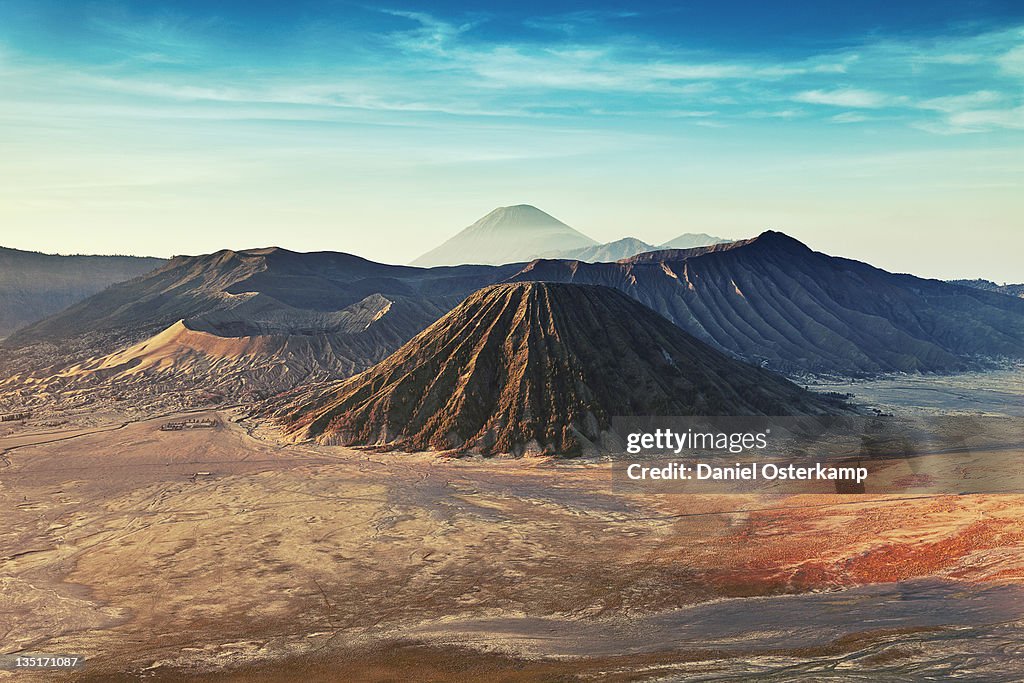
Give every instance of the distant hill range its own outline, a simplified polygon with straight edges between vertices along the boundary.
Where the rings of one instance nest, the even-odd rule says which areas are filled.
[[[213,391],[241,400],[285,390],[302,383],[348,377],[379,362],[477,290],[501,282],[541,282],[599,285],[619,290],[657,312],[689,334],[736,359],[794,377],[806,374],[860,376],[889,372],[948,372],[981,367],[991,359],[1024,357],[1024,300],[997,293],[883,271],[863,263],[818,253],[782,233],[770,231],[752,239],[691,249],[647,252],[616,262],[589,263],[576,260],[540,259],[524,264],[422,268],[381,264],[340,252],[298,253],[276,248],[232,251],[174,259],[140,278],[114,285],[50,317],[23,328],[0,344],[0,408],[46,396],[82,401],[147,392],[157,394],[183,387]]]
[[[298,437],[349,445],[368,445],[405,450],[453,450],[485,454],[578,454],[615,448],[609,429],[614,415],[752,415],[829,414],[837,409],[781,377],[732,359],[707,346],[623,293],[603,287],[542,283],[497,284],[478,291],[384,361],[356,377],[302,397],[278,413],[286,431]]]
[[[526,204],[498,208],[435,248],[413,261],[414,266],[428,266],[470,264],[489,264],[496,265],[527,261],[543,254],[596,246],[597,242],[536,207]]]
[[[538,258],[554,258],[592,262],[605,262],[616,261],[649,251],[706,246],[728,240],[701,233],[686,233],[657,247],[633,237],[627,237],[611,242],[601,244],[534,206],[523,204],[496,209],[432,250],[413,261],[413,265],[426,267],[442,265],[477,264],[496,265],[528,261]]]
[[[702,233],[685,233],[657,247],[661,250],[678,249],[687,249],[708,246],[715,244],[731,242],[730,240]]]
[[[949,281],[953,284],[994,292],[1020,298],[1024,298],[1024,284],[1006,284],[1000,285],[992,281],[981,279],[962,279]]]
[[[612,262],[633,256],[640,253],[657,249],[656,247],[633,237],[627,237],[617,241],[580,248],[565,250],[557,250],[539,255],[543,258],[553,258],[591,262]]]
[[[687,233],[659,246],[652,245],[632,237],[628,237],[608,243],[568,250],[550,252],[540,255],[540,258],[552,258],[590,262],[613,262],[629,258],[644,253],[672,249],[700,247],[729,242],[723,239],[704,234],[693,234]]]
[[[0,338],[7,337],[17,329],[53,314],[98,292],[111,284],[128,280],[153,270],[166,262],[160,259],[125,256],[60,256],[0,247]]]

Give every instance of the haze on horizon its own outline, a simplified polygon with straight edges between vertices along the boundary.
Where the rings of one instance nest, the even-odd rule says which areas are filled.
[[[214,3],[192,1],[63,3],[52,0],[10,0],[0,4],[0,177],[0,245],[60,253],[126,253],[161,256],[273,245],[302,251],[339,250],[386,262],[408,262],[498,206],[529,202],[601,242],[632,236],[657,244],[686,231],[745,238],[769,228],[784,231],[818,250],[921,276],[1024,281],[1024,6],[1016,2],[792,2],[776,8],[759,2],[593,3],[582,12],[566,3],[397,3],[381,9],[342,2]]]

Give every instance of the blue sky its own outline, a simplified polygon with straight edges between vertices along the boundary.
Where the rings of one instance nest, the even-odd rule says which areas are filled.
[[[0,244],[65,252],[190,253],[273,244],[301,250],[338,249],[392,262],[408,261],[497,205],[531,202],[602,241],[630,235],[656,243],[690,230],[743,238],[769,228],[784,230],[818,249],[936,278],[974,275],[1021,282],[1024,247],[1024,4],[1017,2],[851,2],[499,3],[361,4],[342,2],[63,2],[0,0]]]

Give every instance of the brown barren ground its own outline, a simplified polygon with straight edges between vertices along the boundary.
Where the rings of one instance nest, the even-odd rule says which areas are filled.
[[[0,463],[0,652],[83,653],[87,667],[61,676],[70,680],[428,680],[445,681],[674,680],[728,672],[740,678],[780,671],[791,678],[844,670],[895,677],[908,672],[946,674],[965,663],[996,681],[992,662],[1017,662],[1024,575],[1024,496],[626,495],[612,493],[608,464],[538,460],[456,460],[288,445],[250,434],[222,411],[220,428],[162,432],[166,418],[83,432],[17,435]],[[996,653],[983,661],[949,658],[957,653]]]

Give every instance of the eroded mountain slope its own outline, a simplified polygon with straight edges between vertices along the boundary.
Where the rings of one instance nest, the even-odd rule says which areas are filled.
[[[787,373],[868,374],[884,372],[948,372],[966,369],[985,358],[1024,358],[1024,301],[948,283],[886,272],[863,263],[818,253],[782,233],[770,231],[749,240],[700,248],[646,253],[612,264],[540,260],[530,263],[512,280],[598,284],[617,288],[664,315],[695,336],[739,358]]]
[[[300,396],[277,414],[288,432],[297,437],[359,445],[376,445],[405,450],[456,450],[487,454],[527,452],[573,454],[611,447],[611,417],[618,415],[752,415],[827,414],[835,408],[777,375],[736,361],[700,342],[649,309],[617,291],[603,287],[541,283],[521,283],[492,286],[474,294],[383,362],[347,381]]]

